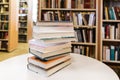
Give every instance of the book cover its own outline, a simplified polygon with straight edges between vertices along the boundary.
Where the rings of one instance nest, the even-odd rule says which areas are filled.
[[[41,75],[42,76],[51,76],[51,75],[65,67],[71,63],[71,60],[66,60],[68,61],[65,61],[51,68],[46,70],[47,69],[40,68],[40,67],[33,64],[28,64],[27,67],[28,69]]]
[[[51,52],[65,48],[71,47],[71,42],[67,42],[63,43],[65,42],[61,43],[48,44],[44,44],[38,40],[33,39],[29,41],[29,47],[32,49],[34,49],[41,52],[46,53]]]
[[[29,53],[30,53],[40,58],[41,59],[45,60],[49,60],[57,57],[57,56],[61,56],[67,54],[69,54],[71,52],[71,48],[69,47],[70,48],[65,48],[54,51],[46,53],[43,53],[37,50],[29,48],[31,49],[29,49]]]
[[[30,63],[40,67],[44,69],[48,69],[58,64],[67,60],[71,58],[70,55],[71,54],[68,55],[59,57],[51,60],[45,61],[42,60],[34,56],[28,57],[28,63]]]
[[[115,46],[110,46],[110,60],[115,60]]]

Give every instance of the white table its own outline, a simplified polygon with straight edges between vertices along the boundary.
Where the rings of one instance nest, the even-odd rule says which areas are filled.
[[[26,64],[27,66],[27,57],[32,55],[28,54],[25,54],[27,55],[22,55],[14,57],[4,61],[0,62],[0,80],[119,80],[119,79],[115,72],[110,68],[106,65],[94,59],[84,56],[76,54],[71,54],[72,60],[72,64],[70,64],[70,65],[66,67],[49,77],[45,77],[38,74],[34,72],[28,70]]]

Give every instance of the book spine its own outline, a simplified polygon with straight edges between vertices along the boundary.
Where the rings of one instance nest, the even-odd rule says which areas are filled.
[[[110,46],[110,60],[115,60],[115,46]]]

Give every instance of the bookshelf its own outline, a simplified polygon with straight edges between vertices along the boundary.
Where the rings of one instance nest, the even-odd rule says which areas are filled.
[[[100,47],[101,51],[100,49],[101,58],[100,58],[102,62],[109,63],[120,63],[120,44],[119,46],[120,42],[120,15],[119,17],[120,5],[119,7],[120,1],[118,0],[101,0],[101,17],[102,15],[101,20],[101,41],[100,45],[101,49]]]
[[[0,51],[7,51],[9,52],[17,48],[18,42],[18,31],[17,27],[18,23],[18,11],[17,13],[18,9],[18,0],[0,0]]]
[[[81,46],[85,49],[81,51],[86,52],[84,51],[88,52],[86,53],[91,52],[87,55],[89,56],[97,59],[98,57],[97,51],[98,45],[98,15],[98,0],[38,0],[38,14],[37,16],[38,22],[73,22],[74,25],[73,26],[75,30],[75,32],[80,30],[82,30],[80,31],[84,33],[84,40],[86,41],[80,41],[72,42],[73,48],[72,50],[74,51],[74,46]],[[81,14],[81,18],[84,20],[80,20],[78,21],[78,15],[80,16]],[[79,23],[77,22],[81,22],[81,24],[77,24]],[[88,34],[90,35],[87,35]],[[90,56],[91,55],[93,56]]]
[[[18,40],[20,42],[28,42],[28,40],[32,38],[32,1],[28,0],[19,0],[19,26],[18,31],[19,29]]]

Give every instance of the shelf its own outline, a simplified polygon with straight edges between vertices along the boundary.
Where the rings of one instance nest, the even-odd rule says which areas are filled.
[[[78,9],[66,8],[41,8],[41,10],[49,10],[47,11],[53,10],[51,11],[56,10],[54,11],[58,10],[61,11],[59,10],[65,11],[63,10],[68,11],[96,11],[96,9]]]
[[[92,46],[96,46],[96,43],[91,43],[79,42],[72,42],[73,45],[85,45]]]
[[[109,61],[103,60],[103,62],[108,63],[120,63],[120,61]]]
[[[27,27],[18,27],[22,29],[27,29]]]
[[[0,30],[0,32],[8,32],[8,30]]]
[[[0,15],[9,15],[9,12],[2,12],[4,13],[0,13]]]
[[[8,41],[8,39],[0,39],[0,41]]]
[[[19,20],[19,22],[27,22],[27,20]]]
[[[19,33],[19,35],[25,35],[26,37],[27,33]]]
[[[21,8],[18,9],[20,10],[28,10],[28,8],[21,7]]]
[[[22,13],[24,14],[19,14],[19,16],[27,16],[29,14]]]
[[[3,3],[0,3],[0,5],[7,5],[5,4],[9,5],[9,3],[7,2]]]
[[[120,42],[120,40],[116,39],[104,39],[101,41],[108,42],[106,41],[111,42]]]
[[[1,22],[5,22],[5,23],[10,21],[0,21]]]
[[[120,22],[120,20],[103,20],[103,22]]]
[[[6,51],[8,49],[1,48],[0,50],[2,51]]]

